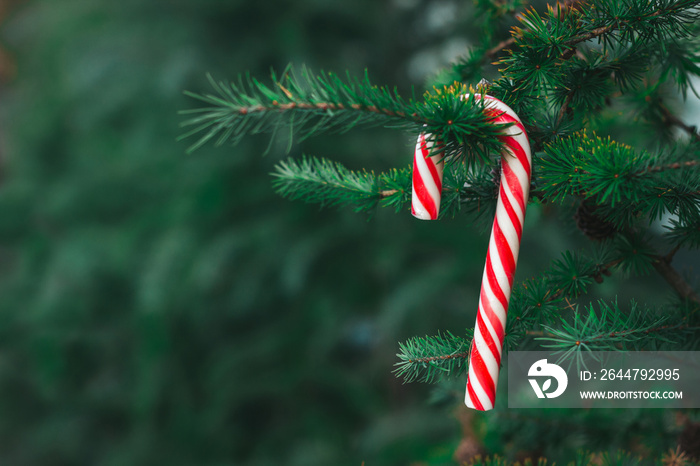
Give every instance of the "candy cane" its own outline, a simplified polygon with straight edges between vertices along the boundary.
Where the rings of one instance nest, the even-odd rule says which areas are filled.
[[[495,218],[493,223],[482,281],[478,311],[470,355],[465,403],[469,407],[484,411],[494,407],[506,322],[506,315],[515,272],[529,191],[531,170],[531,153],[528,139],[522,123],[513,110],[499,100],[487,95],[474,95],[478,99],[484,98],[487,113],[494,117],[494,124],[513,124],[504,129],[500,138],[505,144],[501,159],[501,178]],[[414,158],[412,212],[419,219],[436,219],[439,212],[440,194],[442,184],[443,162],[439,155],[432,154],[427,135],[420,134]]]

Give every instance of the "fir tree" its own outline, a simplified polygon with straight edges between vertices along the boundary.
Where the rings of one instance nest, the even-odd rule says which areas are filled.
[[[442,218],[461,214],[490,219],[497,192],[492,156],[499,151],[498,129],[490,121],[478,99],[461,97],[475,92],[481,76],[491,77],[487,92],[509,104],[522,119],[533,144],[535,174],[529,203],[564,212],[576,212],[561,222],[575,225],[592,240],[586,251],[564,250],[545,272],[516,286],[509,309],[506,348],[522,350],[546,347],[574,353],[594,350],[697,349],[700,333],[700,298],[696,290],[697,276],[686,276],[674,268],[674,256],[700,246],[700,134],[678,116],[676,95],[686,98],[693,90],[691,77],[700,75],[700,50],[695,36],[699,14],[697,0],[604,0],[576,1],[536,8],[518,2],[485,1],[477,1],[484,34],[483,43],[435,77],[433,85],[421,98],[401,96],[395,89],[374,85],[368,76],[357,77],[289,68],[279,75],[273,74],[269,84],[244,74],[232,83],[211,81],[214,93],[189,94],[206,105],[189,111],[184,138],[196,137],[191,151],[212,140],[219,145],[259,133],[289,134],[288,143],[327,132],[345,132],[361,126],[381,125],[413,134],[428,132],[443,143],[449,159],[444,182]],[[359,212],[370,212],[387,206],[405,215],[410,198],[411,174],[406,164],[384,173],[350,169],[334,161],[309,155],[280,162],[272,176],[275,189],[284,197],[327,206],[348,206]],[[446,331],[431,337],[417,337],[400,344],[396,375],[407,381],[440,382],[444,385],[465,373],[472,331]],[[592,289],[613,273],[631,279],[654,272],[660,285],[672,290],[665,305],[652,306],[637,302],[587,300]],[[518,22],[508,37],[497,27],[513,19]],[[536,440],[528,445],[531,452],[547,451],[547,446]],[[548,414],[542,423],[560,423],[561,414]],[[623,456],[604,464],[637,464]],[[654,232],[662,221],[663,234]],[[686,451],[687,459],[700,452]],[[507,464],[493,461],[474,464]]]

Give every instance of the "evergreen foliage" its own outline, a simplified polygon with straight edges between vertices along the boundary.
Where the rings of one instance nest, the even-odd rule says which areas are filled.
[[[224,77],[244,68],[259,76],[295,57],[312,65],[359,70],[368,65],[377,79],[406,87],[406,62],[429,38],[404,48],[393,34],[420,11],[391,8],[374,0],[347,2],[255,2],[232,0],[64,0],[0,1],[0,172],[0,412],[0,464],[18,466],[224,465],[259,466],[274,464],[309,466],[374,464],[403,465],[432,455],[455,435],[453,420],[425,408],[422,395],[390,374],[395,342],[423,328],[452,327],[448,316],[419,314],[413,290],[461,276],[470,268],[445,255],[429,277],[409,276],[417,255],[409,253],[402,216],[383,228],[389,238],[365,241],[374,224],[350,212],[326,210],[281,200],[270,187],[268,174],[277,160],[258,158],[263,140],[249,139],[236,146],[235,155],[203,146],[194,156],[185,155],[177,112],[188,104],[181,90],[208,87],[203,69]],[[393,134],[370,129],[374,150],[358,160],[387,169],[387,155],[403,142]],[[361,152],[367,141],[350,138],[333,155]],[[329,143],[317,138],[304,143],[304,150],[324,154]],[[377,308],[378,295],[387,299]]]
[[[448,217],[459,211],[474,216],[492,212],[498,180],[488,155],[498,154],[497,132],[473,93],[486,91],[507,103],[519,114],[531,138],[535,171],[530,203],[557,209],[588,205],[589,223],[601,222],[612,238],[601,240],[593,254],[567,250],[546,271],[516,287],[509,310],[505,349],[554,348],[572,356],[591,350],[693,349],[698,346],[700,298],[694,286],[698,276],[689,281],[671,266],[675,254],[700,246],[700,135],[674,112],[673,92],[686,99],[694,77],[700,76],[700,51],[695,35],[700,12],[698,0],[590,0],[536,7],[519,2],[477,1],[486,39],[440,75],[422,100],[402,98],[396,91],[374,86],[366,76],[341,80],[334,74],[303,72],[301,81],[287,72],[268,87],[249,77],[247,84],[214,84],[219,96],[192,95],[212,106],[191,111],[199,114],[184,125],[199,125],[185,136],[199,135],[195,148],[212,138],[237,143],[242,136],[264,131],[274,133],[281,126],[304,138],[329,130],[346,131],[360,124],[381,124],[394,129],[428,133],[444,147],[449,161],[446,171],[441,216]],[[380,174],[351,171],[335,162],[308,157],[278,164],[274,184],[281,195],[323,205],[348,205],[362,212],[387,205],[405,213],[410,191],[410,171],[403,168]],[[400,344],[396,374],[406,381],[444,382],[465,372],[472,330],[463,334],[439,333],[434,336],[414,338]],[[628,305],[588,298],[596,284],[614,273],[632,280],[656,271],[675,293],[661,308],[633,301]],[[494,30],[513,13],[518,23],[506,39]],[[637,464],[637,458],[618,456],[604,464]],[[492,76],[492,84],[477,86],[480,75]],[[655,233],[659,221],[664,221],[664,235]],[[495,59],[498,74],[487,64]],[[478,464],[507,464],[493,460]]]
[[[446,334],[429,337],[420,337],[412,339],[400,345],[399,361],[395,373],[409,382],[417,381],[426,382],[433,382],[440,379],[443,374],[455,376],[465,373],[467,369],[467,362],[474,332],[470,330],[467,338],[455,336],[448,332]]]
[[[681,113],[699,74],[696,1],[595,0],[547,5],[523,0],[355,1],[351,2],[206,0],[150,1],[0,0],[0,123],[0,321],[0,463],[14,465],[330,465],[561,464],[698,464],[700,419],[694,410],[569,410],[469,412],[462,405],[465,371],[483,260],[498,187],[498,132],[478,101],[461,95],[487,92],[507,102],[523,118],[535,149],[532,194],[507,330],[506,350],[555,347],[574,356],[588,349],[698,349],[699,301],[693,261],[700,242],[698,211],[698,132]],[[428,131],[449,156],[445,176],[441,223],[422,225],[409,217],[412,147],[420,131]],[[441,72],[432,67],[443,53],[468,42],[472,47]],[[321,212],[300,202],[284,203],[272,189],[286,197],[330,208]],[[412,92],[426,73],[434,73],[424,92]],[[259,157],[262,153],[290,155],[285,161]],[[231,85],[218,80],[248,70]],[[196,91],[194,100],[181,96],[182,89]],[[270,67],[283,71],[263,80]],[[232,150],[208,146],[236,143]],[[338,74],[309,70],[349,70]]]
[[[662,466],[687,466],[691,464],[690,460],[687,455],[676,451],[669,452],[657,461],[643,461],[641,457],[636,457],[628,452],[623,451],[619,451],[612,453],[595,453],[580,451],[574,460],[562,464],[565,466],[631,466],[635,465]],[[514,462],[497,456],[484,458],[478,457],[466,464],[469,466],[543,466],[552,465],[544,458],[534,459],[527,459],[523,461]]]
[[[299,199],[324,206],[343,205],[352,205],[357,212],[372,212],[380,202],[388,206],[395,205],[398,211],[403,204],[410,201],[409,191],[410,185],[410,169],[394,170],[378,176],[371,172],[353,172],[336,162],[315,158],[302,158],[300,162],[292,159],[279,163],[276,167],[273,185],[278,193],[293,200]]]

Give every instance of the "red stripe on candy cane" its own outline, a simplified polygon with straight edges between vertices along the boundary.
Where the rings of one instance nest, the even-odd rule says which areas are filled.
[[[442,188],[442,170],[438,171],[437,164],[443,161],[442,160],[436,161],[431,157],[430,150],[428,149],[426,140],[424,135],[422,135],[420,146],[420,150],[423,157],[426,162],[433,162],[431,163],[425,163],[429,169],[433,182],[436,186],[438,191],[441,192]]]

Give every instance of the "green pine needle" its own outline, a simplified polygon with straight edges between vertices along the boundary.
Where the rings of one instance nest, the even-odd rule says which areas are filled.
[[[397,377],[402,377],[405,382],[424,382],[433,383],[445,377],[456,377],[466,372],[472,338],[472,331],[465,337],[457,337],[448,332],[430,337],[416,337],[399,344],[400,351],[397,355],[400,361],[396,363],[397,368],[393,371]]]
[[[349,170],[341,164],[327,159],[303,156],[300,160],[289,159],[277,164],[273,173],[273,187],[279,194],[292,200],[302,200],[308,203],[317,203],[324,207],[340,207],[351,206],[357,212],[370,212],[378,206],[392,207],[397,211],[402,210],[410,202],[411,182],[411,168],[395,169],[376,175],[372,172]]]
[[[651,341],[648,334],[653,333],[655,339],[670,342],[664,335],[670,327],[668,323],[669,318],[665,315],[658,315],[656,310],[648,308],[641,309],[635,302],[631,303],[629,311],[623,312],[616,302],[609,304],[599,301],[597,311],[592,303],[587,309],[575,312],[570,321],[563,320],[559,328],[544,325],[548,335],[536,339],[543,342],[544,347],[561,351],[565,354],[575,356],[579,361],[581,352],[601,351],[636,350],[641,349]],[[674,324],[679,327],[681,323]]]
[[[574,253],[570,251],[565,251],[561,260],[555,260],[549,273],[550,281],[556,288],[561,290],[564,295],[574,298],[586,293],[589,285],[593,283],[593,278],[595,274],[595,265],[588,259],[579,254]]]

